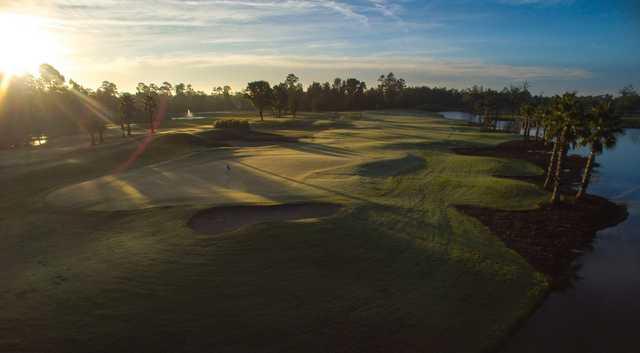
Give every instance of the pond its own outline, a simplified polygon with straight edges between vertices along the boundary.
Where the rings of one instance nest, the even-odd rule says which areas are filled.
[[[468,122],[474,124],[482,125],[482,119],[480,115],[473,114],[465,112],[453,111],[446,112],[438,112],[446,119],[455,120]],[[514,132],[519,129],[519,124],[512,120],[502,120],[498,119],[496,122],[496,129],[500,131],[507,131]]]
[[[629,216],[626,221],[614,227],[598,232],[592,248],[577,260],[579,265],[578,278],[573,288],[551,293],[539,309],[506,344],[504,353],[549,352],[595,352],[622,353],[639,351],[637,327],[640,322],[640,129],[627,129],[615,148],[604,151],[596,160],[600,165],[596,170],[589,192],[629,206]],[[587,150],[581,149],[573,152],[586,155]]]
[[[474,124],[481,125],[482,121],[481,116],[465,112],[453,111],[447,112],[438,112],[446,119],[462,121],[468,122]],[[517,133],[524,134],[524,129],[521,127],[519,122],[511,120],[502,120],[498,119],[496,123],[496,129],[500,131],[505,131]],[[532,127],[530,130],[530,136],[535,137],[537,133],[541,139],[544,135],[544,130],[541,126],[540,128]]]
[[[199,120],[206,119],[209,117],[201,116],[194,116],[194,114],[188,109],[184,116],[174,117],[170,118],[173,120]]]
[[[211,117],[196,116],[192,116],[190,117],[174,117],[170,119],[175,120],[179,120],[177,121],[184,120],[199,120],[208,119]]]

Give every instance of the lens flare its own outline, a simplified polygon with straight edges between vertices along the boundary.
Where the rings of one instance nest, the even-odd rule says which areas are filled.
[[[60,48],[58,39],[48,31],[45,25],[46,21],[42,18],[38,17],[13,14],[4,14],[0,13],[0,33],[2,33],[0,40],[0,46],[2,54],[0,57],[0,71],[7,76],[23,74],[28,73],[33,74],[37,73],[39,65],[43,63],[59,63]]]

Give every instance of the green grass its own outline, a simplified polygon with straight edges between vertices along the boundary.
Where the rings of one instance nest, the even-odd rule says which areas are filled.
[[[351,122],[347,119],[330,119],[330,117],[313,118],[303,115],[296,118],[274,118],[263,121],[258,120],[252,122],[252,126],[259,129],[280,130],[299,130],[310,131],[352,127]]]
[[[357,167],[357,174],[369,177],[387,177],[410,173],[419,170],[425,166],[425,160],[422,158],[409,154],[404,157],[392,159],[385,159],[362,164]]]
[[[518,320],[529,313],[546,289],[546,283],[520,256],[508,249],[479,222],[454,210],[453,204],[474,204],[510,209],[531,208],[547,195],[532,184],[491,175],[528,175],[543,172],[531,164],[513,160],[455,155],[449,147],[496,144],[513,136],[488,133],[418,113],[368,112],[351,126],[314,130],[301,125],[288,132],[262,124],[261,131],[314,136],[303,151],[339,153],[377,160],[317,173],[299,182],[322,189],[347,206],[338,215],[316,222],[279,222],[255,225],[216,238],[193,233],[185,224],[202,206],[163,207],[131,211],[95,212],[78,209],[51,208],[43,200],[50,191],[110,173],[130,157],[136,146],[103,146],[64,157],[62,164],[7,173],[5,185],[10,185],[0,204],[0,265],[4,268],[0,275],[0,351],[43,351],[142,352],[309,352],[370,351],[481,352],[494,346]],[[215,148],[199,145],[191,137],[157,140],[131,167],[137,168],[186,155],[217,153]]]

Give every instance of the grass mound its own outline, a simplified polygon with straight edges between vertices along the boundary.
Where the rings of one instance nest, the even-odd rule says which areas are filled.
[[[277,134],[257,131],[246,129],[217,129],[201,132],[196,136],[211,144],[224,144],[224,141],[230,141],[234,140],[238,141],[259,142],[296,142],[298,139]]]
[[[318,119],[304,118],[287,119],[283,118],[281,119],[277,119],[254,122],[254,126],[257,128],[276,130],[318,130],[341,129],[352,127],[353,123],[349,120],[337,119],[338,120],[322,118]]]
[[[400,158],[375,161],[363,164],[357,167],[356,172],[358,175],[370,177],[386,177],[407,174],[425,167],[425,160],[417,156],[409,154],[404,157]]]
[[[291,204],[256,206],[241,206],[217,207],[201,211],[192,217],[188,224],[193,229],[200,233],[212,235],[220,234],[256,224],[268,222],[280,222],[285,221],[326,217],[336,213],[341,207],[341,205],[325,203],[305,203],[303,204]]]
[[[119,161],[120,167],[115,171],[120,172],[150,164],[169,160],[196,152],[208,148],[226,146],[225,144],[214,141],[210,141],[191,133],[174,132],[174,133],[161,134],[154,136],[147,136],[126,148],[116,152],[108,154],[108,157]]]

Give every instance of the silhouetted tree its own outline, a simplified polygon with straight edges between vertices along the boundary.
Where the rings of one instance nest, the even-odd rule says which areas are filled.
[[[553,143],[553,148],[548,162],[546,176],[543,186],[546,190],[550,187],[553,180],[553,175],[560,143],[558,137],[563,127],[561,119],[559,119],[557,111],[555,109],[555,101],[554,104],[548,108],[548,114],[541,117],[545,132],[544,138],[547,143]],[[556,101],[558,98],[554,98]]]
[[[498,110],[498,92],[489,89],[483,92],[482,98],[479,103],[483,121],[484,128],[487,129],[495,128],[496,119]]]
[[[299,82],[299,78],[295,75],[291,73],[285,78],[285,83],[287,90],[288,106],[289,110],[295,119],[299,107],[302,101],[303,94],[304,94],[302,85]]]
[[[273,100],[272,105],[275,111],[275,114],[278,118],[282,116],[282,112],[287,108],[289,102],[288,93],[288,89],[285,83],[281,83],[273,87]]]
[[[108,81],[103,81],[100,87],[97,89],[95,94],[97,102],[99,103],[99,109],[101,113],[105,117],[112,121],[116,121],[115,116],[118,109],[119,104],[118,99],[118,92],[116,84]]]
[[[391,108],[396,107],[397,104],[402,93],[406,86],[405,80],[401,78],[397,79],[393,73],[389,73],[386,77],[384,75],[380,76],[378,80],[379,84],[379,89],[381,92],[385,102],[386,107]]]
[[[145,95],[149,93],[150,91],[149,86],[142,82],[139,82],[136,87],[136,94],[139,95]]]
[[[535,138],[537,141],[540,137],[540,130],[543,126],[543,125],[547,118],[551,113],[548,104],[542,103],[537,105],[532,116],[532,120],[536,128]]]
[[[125,137],[125,124],[126,126],[126,136],[131,136],[131,123],[136,109],[135,106],[135,101],[132,95],[128,93],[123,93],[120,98],[120,104],[121,115],[120,124],[122,132],[122,136]]]
[[[246,97],[251,100],[254,106],[258,109],[261,120],[263,120],[263,111],[272,101],[273,92],[271,88],[269,83],[265,81],[256,81],[248,83],[246,90],[245,91]]]
[[[322,85],[318,82],[314,82],[307,88],[308,105],[310,110],[315,112],[320,111],[323,107],[322,103],[323,101],[323,90]]]
[[[46,64],[41,64],[39,69],[41,80],[44,84],[47,89],[51,90],[62,89],[64,86],[65,81],[65,77],[56,69],[52,65]]]
[[[601,153],[605,147],[610,148],[614,147],[617,141],[617,135],[622,133],[621,122],[620,118],[615,115],[615,108],[612,101],[608,99],[597,104],[585,117],[578,131],[579,145],[590,147],[590,152],[586,162],[579,190],[576,196],[577,199],[582,198],[586,192],[590,182],[593,165],[595,163],[596,155]]]
[[[80,107],[80,111],[77,112],[79,119],[79,124],[90,136],[92,146],[96,146],[96,136],[97,134],[99,143],[104,143],[104,133],[108,119],[104,112],[103,107],[96,103],[96,94],[78,84],[71,80],[69,92],[72,92],[76,103],[72,105]]]
[[[361,106],[362,99],[366,90],[366,83],[358,80],[354,78],[350,78],[345,81],[344,87],[345,87],[346,100],[345,105],[346,109],[350,110],[359,109]]]
[[[152,91],[148,91],[143,97],[144,110],[148,114],[150,127],[150,131],[152,134],[155,133],[155,123],[154,115],[157,109],[157,104],[156,99],[158,94]]]
[[[553,205],[559,201],[559,195],[561,184],[561,175],[563,168],[563,164],[569,144],[575,139],[576,133],[576,129],[580,123],[583,113],[582,106],[578,100],[576,93],[566,93],[562,96],[556,98],[554,104],[554,112],[558,121],[560,133],[556,138],[558,142],[558,149],[556,159],[556,163],[554,179],[554,185],[551,200]]]
[[[171,97],[173,94],[173,87],[171,83],[165,81],[162,84],[159,88],[159,94],[167,97]]]
[[[536,112],[535,107],[529,104],[525,104],[520,107],[520,114],[523,120],[523,132],[524,140],[527,141],[529,140],[531,127],[531,123]]]
[[[640,112],[640,96],[631,84],[625,87],[619,91],[619,97],[615,101],[615,107],[617,115],[631,115]]]

